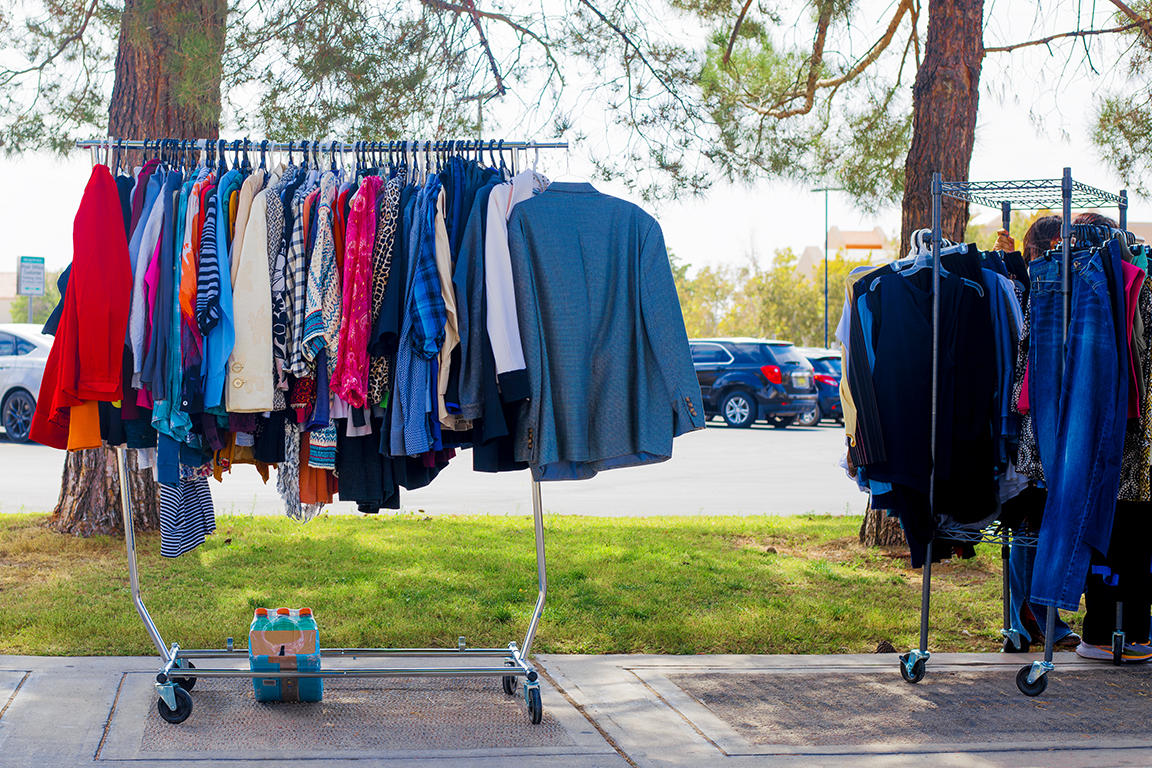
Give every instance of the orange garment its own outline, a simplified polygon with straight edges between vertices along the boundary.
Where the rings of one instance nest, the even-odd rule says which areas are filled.
[[[229,198],[229,224],[228,241],[231,242],[235,234],[236,221],[239,204],[239,189],[232,192]]]
[[[228,433],[227,441],[223,449],[215,452],[213,463],[213,475],[217,481],[222,481],[223,472],[231,472],[232,466],[239,464],[247,464],[254,465],[266,484],[269,479],[269,464],[255,460],[253,447],[237,445],[235,438],[236,433]]]
[[[93,399],[71,407],[70,414],[67,449],[73,451],[102,447],[102,442],[100,428],[98,402]]]
[[[181,314],[185,317],[195,317],[196,290],[198,273],[200,242],[204,218],[202,206],[202,190],[213,181],[210,175],[204,180],[193,185],[188,201],[189,211],[186,228],[185,241],[182,245],[180,295]]]
[[[334,496],[338,491],[337,479],[330,470],[314,468],[308,465],[310,450],[309,441],[306,433],[301,435],[300,468],[300,499],[303,504],[325,504],[332,503]]]

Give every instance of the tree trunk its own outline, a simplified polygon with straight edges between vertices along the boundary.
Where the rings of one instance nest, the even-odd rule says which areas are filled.
[[[121,138],[168,138],[185,139],[218,137],[221,106],[221,74],[227,4],[224,0],[125,0],[115,68],[116,77],[109,112],[109,135]]]
[[[871,547],[878,546],[898,546],[906,544],[905,536],[899,522],[898,518],[888,517],[886,510],[879,510],[869,507],[866,511],[859,533],[859,540],[862,545]]]
[[[932,0],[929,7],[929,19],[924,59],[917,73],[914,89],[913,141],[906,160],[902,223],[901,248],[906,248],[912,231],[932,226],[931,176],[933,172],[941,172],[946,181],[968,181],[978,104],[980,71],[983,54],[982,36],[983,0]],[[945,197],[942,206],[942,236],[958,242],[962,240],[968,217],[968,202]]]
[[[221,102],[221,77],[227,0],[126,0],[121,22],[113,92],[109,112],[109,136],[128,139],[159,138],[189,139],[218,137]],[[116,451],[108,447],[69,453],[65,465],[58,504],[49,525],[59,532],[77,535],[124,534]],[[151,470],[137,471],[136,450],[126,450],[126,467],[135,529],[152,531],[159,527],[159,491]],[[141,157],[138,152],[125,156],[124,161],[129,167]]]
[[[65,463],[60,496],[48,525],[58,532],[81,536],[104,535],[122,536],[124,532],[116,449],[106,448],[69,452]],[[159,492],[151,469],[138,470],[136,450],[125,450],[125,465],[130,494],[134,528],[139,531],[154,530],[159,527]]]

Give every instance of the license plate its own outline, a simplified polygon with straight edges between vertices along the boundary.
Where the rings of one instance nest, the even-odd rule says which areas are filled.
[[[795,387],[807,388],[810,384],[810,380],[807,374],[793,374],[793,382]]]

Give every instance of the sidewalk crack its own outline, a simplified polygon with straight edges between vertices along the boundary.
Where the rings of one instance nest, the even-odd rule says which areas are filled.
[[[0,710],[0,719],[1,719],[14,700],[31,673],[31,671],[25,671],[23,676],[11,695],[8,700]]]
[[[639,768],[638,764],[626,753],[616,741],[587,711],[584,706],[577,702],[541,665],[536,668],[539,673],[556,691],[562,695],[571,706],[577,710],[602,737],[610,747],[614,750],[633,768]]]

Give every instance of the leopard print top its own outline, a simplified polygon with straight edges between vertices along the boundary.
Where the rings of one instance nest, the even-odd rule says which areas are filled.
[[[406,182],[407,169],[401,168],[396,177],[386,183],[379,210],[375,242],[372,254],[372,288],[371,323],[374,328],[379,316],[389,278],[392,256],[392,250],[397,228],[397,212],[401,191]],[[368,403],[377,404],[382,402],[388,390],[390,375],[388,357],[373,357],[370,362],[368,390]]]

